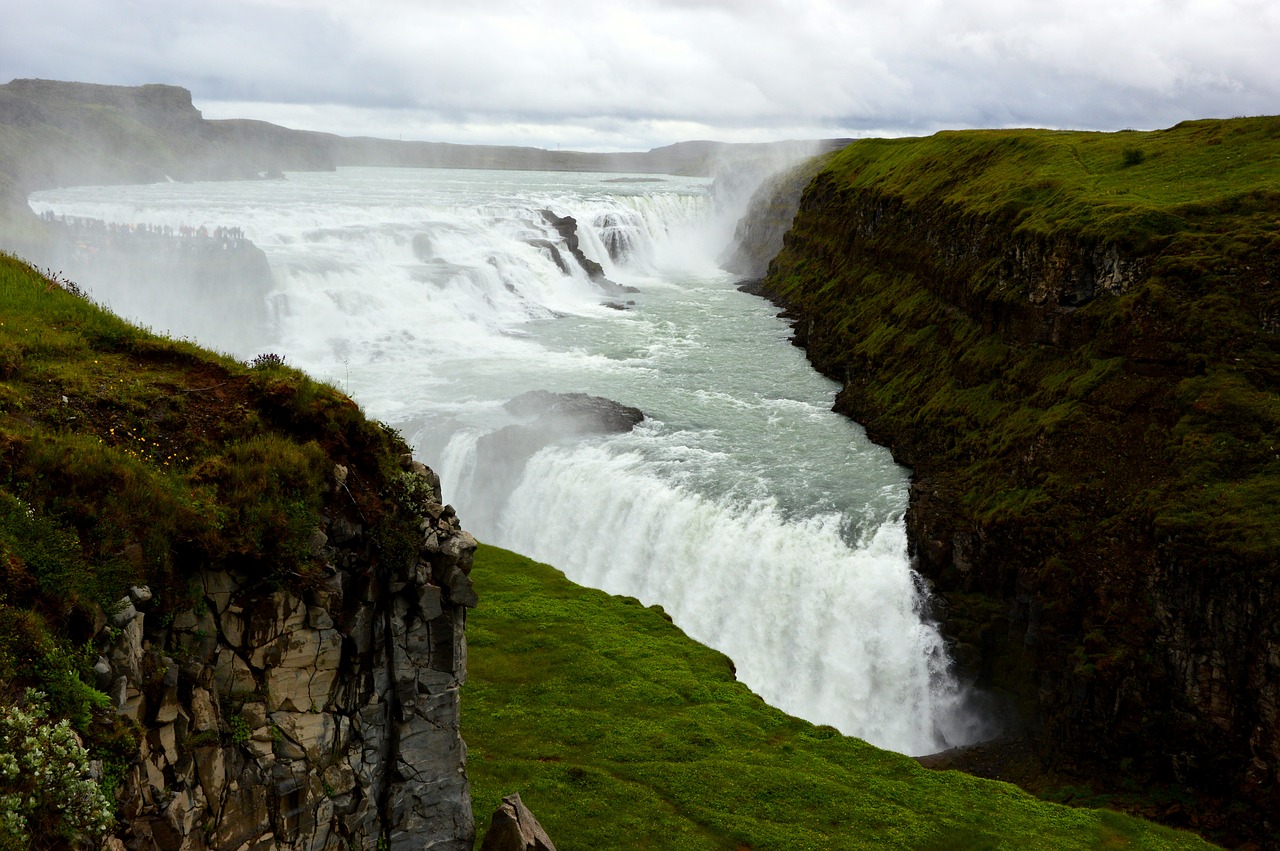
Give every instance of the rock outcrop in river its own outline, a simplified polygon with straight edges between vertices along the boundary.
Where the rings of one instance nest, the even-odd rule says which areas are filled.
[[[498,511],[519,482],[526,464],[533,455],[545,447],[564,441],[628,432],[644,419],[643,411],[602,397],[579,393],[559,393],[535,389],[505,402],[504,408],[521,420],[481,436],[476,443],[476,464],[473,479],[477,492],[472,501],[492,512],[492,516],[480,517],[480,529],[497,520]]]
[[[1280,828],[1280,486],[1274,447],[1280,444],[1279,238],[1267,223],[1280,214],[1280,192],[1255,188],[1247,165],[1276,156],[1280,118],[1188,123],[1150,134],[945,133],[930,139],[858,142],[839,154],[806,186],[784,248],[771,264],[762,288],[784,306],[814,366],[842,383],[836,404],[914,471],[908,520],[910,543],[963,666],[982,684],[1018,695],[1040,757],[1050,769],[1074,772],[1097,787],[1143,789],[1180,803],[1143,810],[1178,824],[1196,826],[1227,842],[1274,842]]]

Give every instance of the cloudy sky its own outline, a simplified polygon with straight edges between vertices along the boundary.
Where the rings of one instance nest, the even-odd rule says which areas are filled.
[[[206,118],[245,117],[348,135],[589,150],[639,150],[688,139],[743,141],[846,136],[925,134],[941,128],[1028,126],[1093,129],[1158,128],[1189,118],[1280,113],[1280,0],[587,0],[7,0],[0,38],[0,80],[35,77],[117,84],[170,83],[188,87]]]

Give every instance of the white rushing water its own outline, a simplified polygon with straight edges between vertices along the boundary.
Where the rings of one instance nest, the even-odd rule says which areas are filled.
[[[924,600],[907,556],[903,524],[908,476],[854,424],[830,412],[835,386],[810,370],[770,303],[737,291],[715,262],[733,223],[713,217],[708,181],[686,178],[625,182],[604,175],[368,168],[291,175],[284,181],[64,189],[33,195],[33,209],[120,222],[241,228],[268,256],[275,284],[265,304],[270,336],[237,356],[270,351],[350,392],[371,415],[397,426],[442,478],[444,493],[476,537],[557,565],[575,581],[664,606],[686,633],[730,655],[743,681],[774,706],[903,753],[922,754],[977,740],[983,732],[953,677],[939,633],[921,617]],[[529,389],[594,394],[642,409],[647,418],[630,434],[555,440],[528,456],[493,456],[494,432],[522,421],[502,404]],[[582,251],[635,293],[605,296],[572,259],[541,211],[576,217]],[[130,282],[85,280],[80,282],[107,304]],[[182,335],[183,317],[139,313],[141,322]]]

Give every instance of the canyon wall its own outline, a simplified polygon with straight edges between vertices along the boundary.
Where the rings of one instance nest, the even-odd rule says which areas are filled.
[[[1212,165],[1278,148],[1279,119],[1195,123],[1153,135],[1000,133],[942,134],[931,139],[854,143],[806,186],[794,222],[761,287],[785,308],[814,366],[843,384],[835,405],[914,471],[907,522],[911,546],[962,667],[979,685],[1011,694],[1046,766],[1112,789],[1164,789],[1174,797],[1149,814],[1212,832],[1225,842],[1274,842],[1280,805],[1280,509],[1276,441],[1280,434],[1275,281],[1280,281],[1280,241],[1271,225],[1280,206],[1277,191],[1237,193],[1228,172],[1213,186]],[[1147,145],[1179,163],[1189,185],[1202,176],[1200,195],[1163,204],[1096,193],[1098,184],[1135,182],[1120,154],[1121,141]],[[1080,169],[1080,184],[1040,174]]]

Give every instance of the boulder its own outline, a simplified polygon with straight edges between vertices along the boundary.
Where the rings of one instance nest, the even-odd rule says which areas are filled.
[[[555,847],[538,821],[521,800],[519,793],[504,797],[501,805],[493,814],[490,828],[481,847],[481,851],[555,851]]]
[[[473,477],[473,518],[479,514],[482,520],[496,521],[496,517],[489,518],[484,514],[488,506],[501,506],[518,481],[528,460],[541,449],[558,442],[589,436],[627,433],[645,418],[642,411],[606,398],[580,393],[559,393],[536,389],[517,396],[503,405],[510,413],[529,421],[510,425],[480,437],[476,445],[476,464]]]
[[[593,434],[626,433],[644,420],[644,413],[637,408],[623,405],[607,398],[580,393],[559,393],[543,390],[534,390],[518,395],[504,404],[505,409],[519,416],[537,416],[533,425],[537,430],[565,432],[582,435]]]

